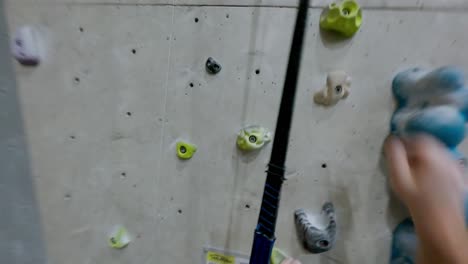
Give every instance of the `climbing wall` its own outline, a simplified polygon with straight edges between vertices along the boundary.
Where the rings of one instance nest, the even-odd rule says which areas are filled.
[[[14,73],[9,92],[15,93],[24,130],[29,171],[41,222],[45,253],[50,264],[202,263],[203,247],[214,247],[249,254],[259,210],[271,144],[256,154],[245,154],[236,149],[236,132],[245,125],[257,124],[274,130],[298,1],[292,0],[43,0],[3,0],[10,36],[20,26],[31,25],[37,28],[46,46],[45,58],[37,68],[26,68],[7,57]],[[402,217],[397,203],[390,200],[381,161],[381,144],[386,135],[393,106],[390,90],[391,78],[400,70],[414,66],[435,67],[451,64],[468,71],[468,54],[462,49],[468,45],[467,20],[468,5],[465,1],[407,0],[360,1],[363,7],[363,26],[353,39],[344,40],[319,30],[318,21],[322,9],[329,1],[313,1],[310,11],[287,164],[287,181],[284,186],[277,228],[277,247],[306,263],[383,263],[387,262],[392,229]],[[311,255],[304,250],[296,236],[293,213],[298,207],[317,212],[326,200],[335,203],[338,221],[338,239],[334,249],[321,255]],[[330,109],[313,104],[313,93],[323,87],[329,70],[345,70],[353,79],[350,96]],[[133,238],[128,247],[118,250],[110,248],[107,241],[109,232],[116,224],[125,226]],[[199,147],[192,160],[182,161],[176,157],[175,144],[180,138],[194,143]],[[206,74],[204,63],[210,55],[222,65],[222,71],[216,75]],[[8,134],[0,140],[9,141]]]

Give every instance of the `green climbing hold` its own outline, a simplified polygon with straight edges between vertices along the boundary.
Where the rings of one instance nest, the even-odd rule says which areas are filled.
[[[250,126],[243,129],[241,129],[237,137],[237,145],[241,150],[248,151],[256,150],[261,148],[267,143],[271,140],[271,133],[265,128],[258,126]]]
[[[273,264],[280,264],[288,257],[285,253],[278,249],[279,248],[274,247],[272,251],[271,257],[270,259],[270,263]]]
[[[130,243],[130,239],[129,235],[127,231],[124,227],[120,226],[116,226],[111,233],[109,238],[108,241],[110,247],[117,249],[121,249],[125,247]]]
[[[334,3],[330,4],[326,10],[325,9],[320,18],[320,27],[325,30],[330,30],[338,32],[347,37],[351,37],[357,32],[360,27],[362,23],[362,14],[361,9],[359,5],[356,1],[352,0],[345,0],[340,3]]]
[[[197,150],[197,146],[193,144],[186,142],[182,141],[178,141],[176,147],[177,156],[181,159],[188,159],[192,158],[192,157]]]

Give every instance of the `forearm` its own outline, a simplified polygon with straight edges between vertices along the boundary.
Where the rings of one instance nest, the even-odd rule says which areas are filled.
[[[416,217],[415,221],[416,231],[420,239],[418,250],[418,255],[417,264],[438,264],[442,263],[459,264],[464,264],[468,263],[468,234],[467,234],[463,215],[460,213],[454,215],[452,210],[452,214],[426,215],[424,220]]]

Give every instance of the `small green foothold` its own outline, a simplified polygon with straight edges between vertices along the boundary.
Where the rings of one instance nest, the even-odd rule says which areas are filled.
[[[108,242],[110,247],[117,249],[121,249],[127,246],[130,242],[130,238],[127,231],[124,227],[118,226],[116,227],[115,227],[109,238]]]
[[[325,9],[320,18],[320,26],[322,29],[336,31],[347,37],[351,37],[357,32],[360,27],[362,23],[362,14],[361,9],[359,5],[356,1],[352,0],[345,0],[340,3],[334,3],[330,4],[326,10]]]
[[[188,159],[192,158],[192,157],[197,150],[197,146],[193,144],[186,142],[182,141],[178,141],[176,146],[177,150],[177,156],[181,159]]]
[[[237,145],[241,150],[248,151],[256,150],[261,148],[267,143],[271,140],[271,133],[265,128],[258,126],[250,126],[243,129],[241,129],[237,137]]]
[[[288,257],[285,253],[278,249],[279,248],[274,247],[272,251],[271,257],[270,259],[270,263],[273,264],[280,264]]]

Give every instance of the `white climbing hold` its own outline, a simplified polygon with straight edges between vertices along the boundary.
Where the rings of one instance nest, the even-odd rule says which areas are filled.
[[[28,66],[34,66],[39,64],[41,59],[41,53],[39,37],[37,31],[32,27],[28,26],[24,26],[17,29],[11,42],[11,47],[13,55],[20,64]]]
[[[335,105],[339,100],[347,98],[351,84],[351,78],[348,74],[343,71],[333,71],[328,74],[326,86],[321,90],[315,93],[314,98],[315,103],[327,106]]]

